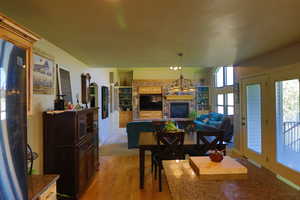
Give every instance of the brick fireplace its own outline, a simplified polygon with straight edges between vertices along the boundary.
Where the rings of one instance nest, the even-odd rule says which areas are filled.
[[[162,88],[162,108],[161,112],[163,118],[188,118],[188,116],[191,111],[196,109],[195,92],[179,94],[180,93],[176,94],[169,93],[168,89],[168,85],[174,81],[175,80],[133,80],[132,84],[133,98],[133,119],[137,120],[140,119],[140,95],[138,89],[139,87],[150,86],[158,86]],[[171,105],[176,106],[172,109],[175,109],[173,113],[175,115],[171,115]],[[177,109],[174,108],[177,106]],[[179,111],[177,110],[179,107]]]

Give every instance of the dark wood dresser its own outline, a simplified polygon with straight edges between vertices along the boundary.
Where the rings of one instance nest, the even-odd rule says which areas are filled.
[[[77,200],[88,186],[99,166],[98,118],[98,108],[86,109],[78,111],[50,112],[43,112],[44,130],[44,174],[59,174],[60,178],[57,183],[57,189],[58,193],[70,196]]]

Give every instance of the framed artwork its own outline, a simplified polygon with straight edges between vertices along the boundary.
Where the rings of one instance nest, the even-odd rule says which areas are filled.
[[[113,108],[113,93],[114,95],[113,90],[113,86],[111,83],[110,88],[110,92],[111,90],[110,95],[110,99],[109,97],[110,101],[110,113],[112,113],[114,109]]]
[[[57,65],[58,77],[58,90],[59,94],[64,95],[65,95],[64,98],[66,103],[73,103],[72,96],[71,82],[70,75],[70,71],[62,67]]]
[[[109,115],[109,91],[108,87],[104,86],[102,86],[101,89],[102,105],[101,104],[102,108],[102,119],[104,119],[108,117]]]
[[[119,109],[119,96],[118,94],[119,92],[118,93],[119,89],[118,87],[114,87],[114,111],[118,111]]]
[[[45,54],[38,52],[34,51],[33,56],[33,68],[32,72],[33,76],[33,94],[39,94],[50,95],[54,93],[54,80],[55,68],[54,59],[52,59],[48,56]]]

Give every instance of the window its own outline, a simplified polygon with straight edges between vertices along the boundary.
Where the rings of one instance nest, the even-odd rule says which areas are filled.
[[[216,73],[216,87],[219,88],[226,86],[232,86],[234,82],[234,71],[232,66],[228,66],[230,67],[221,67],[217,68]]]
[[[232,93],[228,93],[227,96],[227,102],[226,100],[227,106],[226,104],[227,108],[227,115],[233,115],[234,113],[234,94]]]
[[[215,99],[216,104],[215,111],[222,114],[229,115],[234,115],[234,95],[233,91],[234,77],[234,70],[233,66],[221,66],[223,67],[218,67],[215,72],[215,78],[214,76],[215,82],[215,88],[214,88],[216,100]]]
[[[232,115],[234,115],[234,94],[232,93],[225,93],[223,94],[218,94],[217,97],[217,112],[221,114]]]
[[[223,114],[224,114],[224,94],[218,94],[217,97],[217,112]]]
[[[216,86],[219,87],[223,87],[224,85],[224,67],[221,67],[217,69],[216,76]]]

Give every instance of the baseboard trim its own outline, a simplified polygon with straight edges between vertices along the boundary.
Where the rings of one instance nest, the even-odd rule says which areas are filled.
[[[258,163],[257,162],[252,160],[248,158],[247,159],[248,161],[257,167],[260,168],[262,167],[262,165]]]
[[[230,153],[231,153],[233,157],[244,157],[244,155],[237,149],[233,147],[230,151]]]
[[[300,186],[285,178],[277,174],[276,177],[281,181],[292,187],[297,190],[300,191]]]

